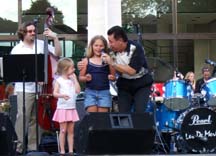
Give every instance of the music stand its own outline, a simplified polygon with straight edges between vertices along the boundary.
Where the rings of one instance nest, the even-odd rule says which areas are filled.
[[[44,80],[44,55],[42,54],[37,54],[37,62],[34,61],[36,61],[35,56],[35,54],[15,54],[13,55],[7,55],[3,56],[3,80],[6,82],[22,82],[23,84],[23,152],[25,155],[26,151],[26,142],[25,137],[26,133],[25,124],[26,121],[25,116],[25,82],[34,82],[37,80],[43,82]],[[37,63],[37,75],[36,77],[35,66]]]

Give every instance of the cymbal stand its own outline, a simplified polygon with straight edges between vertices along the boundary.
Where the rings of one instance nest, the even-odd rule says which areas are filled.
[[[166,155],[168,153],[165,147],[164,143],[162,139],[161,134],[158,128],[156,114],[157,109],[157,105],[155,99],[155,89],[153,86],[152,89],[153,87],[152,91],[153,95],[152,93],[152,98],[151,102],[153,103],[153,113],[155,126],[156,134],[155,139],[157,142],[157,136],[159,140],[159,145],[161,145],[163,150],[165,153]]]

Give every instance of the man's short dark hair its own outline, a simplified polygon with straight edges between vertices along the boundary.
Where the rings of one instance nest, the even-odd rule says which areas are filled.
[[[108,30],[107,35],[112,35],[113,33],[114,39],[118,40],[118,39],[122,38],[124,42],[127,42],[128,40],[128,38],[125,31],[124,31],[122,27],[118,26],[114,26],[112,27]]]
[[[207,67],[203,67],[202,69],[202,73],[206,72],[210,72],[210,69]]]

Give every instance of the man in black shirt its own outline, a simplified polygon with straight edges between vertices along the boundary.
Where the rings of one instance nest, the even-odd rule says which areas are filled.
[[[118,26],[113,26],[115,27],[110,28],[107,33],[108,37],[109,45],[112,51],[109,55],[105,54],[102,55],[107,63],[112,65],[119,74],[119,77],[117,81],[118,93],[118,102],[119,112],[130,112],[133,104],[135,112],[144,112],[151,92],[151,86],[153,82],[152,77],[149,72],[147,62],[144,54],[144,50],[141,45],[128,39],[127,36],[122,27]]]
[[[211,78],[211,76],[210,69],[207,67],[203,67],[202,70],[202,75],[204,76],[196,81],[195,89],[195,93],[201,93],[201,91],[203,86],[206,82],[207,81]]]

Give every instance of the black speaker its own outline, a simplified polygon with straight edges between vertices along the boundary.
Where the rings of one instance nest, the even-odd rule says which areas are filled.
[[[82,154],[147,154],[151,153],[154,144],[155,134],[155,127],[154,123],[153,114],[149,113],[132,113],[128,114],[110,113],[91,113],[86,115],[80,123],[75,133],[76,137],[75,142],[75,149],[77,153]]]
[[[13,126],[7,114],[3,113],[0,113],[0,149],[1,147],[0,154],[2,156],[14,156],[15,154],[16,145],[15,142],[17,139],[17,137]]]

